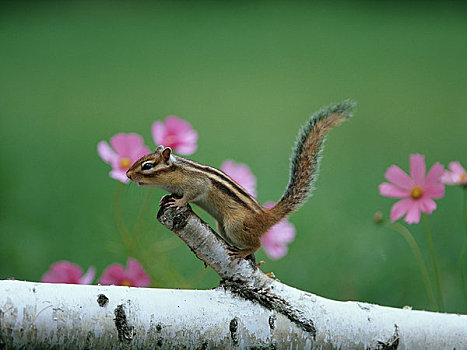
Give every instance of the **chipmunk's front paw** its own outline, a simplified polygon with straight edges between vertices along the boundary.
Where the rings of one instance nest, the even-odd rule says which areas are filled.
[[[172,200],[174,200],[173,195],[169,194],[166,194],[160,199],[159,206],[163,208],[167,207]]]
[[[175,198],[171,198],[166,205],[166,207],[171,208],[176,208],[181,207],[187,204],[186,203],[184,200]]]
[[[161,199],[159,203],[160,207],[165,209],[170,208],[175,208],[180,207],[187,204],[186,201],[181,198],[177,198],[172,194],[170,195],[164,195]]]

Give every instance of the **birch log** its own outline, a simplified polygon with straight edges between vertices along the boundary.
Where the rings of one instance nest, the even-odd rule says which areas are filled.
[[[15,349],[147,349],[185,348],[190,349],[240,349],[245,348],[268,349],[467,349],[467,316],[390,308],[365,303],[333,301],[274,282],[271,287],[274,292],[302,310],[302,317],[313,322],[315,332],[304,330],[282,313],[241,297],[222,287],[206,291],[153,289],[112,286],[99,286],[52,284],[6,280],[0,282],[0,348]]]
[[[467,316],[392,308],[358,302],[340,302],[326,299],[288,286],[263,274],[251,260],[232,261],[226,244],[187,207],[166,209],[163,204],[157,218],[184,241],[200,259],[213,268],[223,279],[218,289],[204,291],[151,289],[110,286],[91,286],[50,284],[14,281],[0,281],[0,348],[138,349],[142,348],[235,349],[251,348],[262,349],[467,349]]]

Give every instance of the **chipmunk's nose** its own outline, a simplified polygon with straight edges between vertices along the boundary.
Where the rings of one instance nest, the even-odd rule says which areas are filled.
[[[131,169],[130,169],[128,170],[127,170],[126,175],[131,181],[132,179],[132,177],[131,177],[133,173],[132,174]]]

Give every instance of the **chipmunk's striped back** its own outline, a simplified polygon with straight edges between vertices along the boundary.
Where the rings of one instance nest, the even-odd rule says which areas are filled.
[[[178,163],[181,163],[192,171],[200,173],[208,178],[212,185],[241,205],[253,211],[261,211],[262,207],[254,197],[247,193],[247,191],[225,173],[218,169],[205,165],[196,162],[191,160],[176,156],[175,158]]]

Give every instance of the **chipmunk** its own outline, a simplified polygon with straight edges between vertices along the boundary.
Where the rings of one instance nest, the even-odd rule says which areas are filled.
[[[243,258],[257,251],[261,245],[260,238],[274,225],[302,206],[309,196],[317,176],[323,143],[329,130],[351,117],[350,111],[354,103],[347,100],[336,105],[327,107],[313,114],[299,132],[291,159],[290,180],[283,196],[271,209],[264,208],[258,201],[227,175],[218,169],[189,160],[173,154],[170,147],[158,146],[154,153],[145,156],[135,162],[127,172],[128,178],[140,185],[152,185],[175,194],[178,198],[171,198],[166,205],[170,207],[179,207],[193,202],[206,211],[216,219],[219,234],[231,247],[232,256]]]

